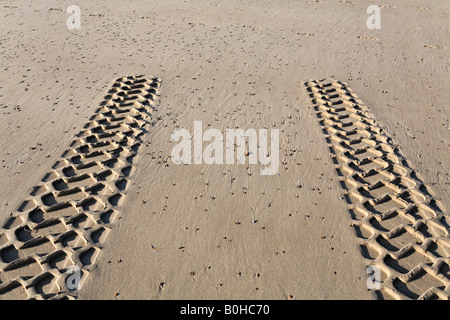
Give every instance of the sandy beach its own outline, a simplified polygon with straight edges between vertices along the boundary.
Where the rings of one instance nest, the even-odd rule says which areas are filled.
[[[204,299],[291,300],[450,299],[449,100],[450,2],[443,0],[384,1],[376,4],[366,0],[236,1],[180,0],[78,1],[0,1],[0,246],[0,299],[200,300]],[[367,8],[375,4],[380,9],[381,28],[369,29]],[[227,133],[241,129],[255,140],[227,140]],[[177,164],[173,154],[183,157]],[[178,138],[187,133],[191,140]]]

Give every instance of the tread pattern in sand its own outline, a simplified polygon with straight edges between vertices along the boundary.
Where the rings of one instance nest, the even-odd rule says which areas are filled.
[[[30,195],[8,219],[5,225],[0,230],[0,299],[33,299],[74,298],[76,292],[69,291],[65,281],[69,277],[68,268],[75,265],[79,267],[81,272],[81,287],[89,272],[95,265],[95,261],[110,230],[119,217],[120,207],[133,170],[138,149],[142,143],[142,138],[151,123],[151,113],[155,105],[160,85],[160,79],[137,76],[117,78],[97,110],[58,161],[53,165],[52,169],[32,191]]]
[[[378,299],[450,299],[450,256],[449,219],[438,200],[430,194],[431,190],[423,183],[388,135],[384,131],[358,97],[345,83],[331,79],[307,81],[305,85],[314,105],[315,111],[324,134],[343,189],[356,234],[360,241],[361,252],[368,265],[378,266],[381,271],[381,287],[373,291]]]

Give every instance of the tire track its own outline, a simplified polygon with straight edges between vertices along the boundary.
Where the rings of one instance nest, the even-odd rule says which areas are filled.
[[[449,218],[444,212],[438,200],[434,198],[393,142],[358,98],[345,83],[330,79],[307,81],[305,85],[314,105],[315,111],[324,134],[343,189],[356,234],[360,241],[361,253],[369,265],[378,266],[381,272],[381,287],[372,291],[378,299],[441,299],[448,300],[450,296],[450,259]]]
[[[120,206],[133,171],[138,149],[142,143],[142,138],[151,124],[151,114],[157,98],[161,80],[157,78],[146,79],[141,76],[130,76],[117,79],[95,113],[63,154],[61,159],[54,164],[51,171],[33,188],[29,198],[23,202],[15,213],[10,216],[0,232],[0,299],[76,299],[76,291],[70,291],[65,284],[69,274],[67,269],[74,265],[80,267],[81,287],[90,271],[95,267],[95,261],[110,230],[119,217]]]

